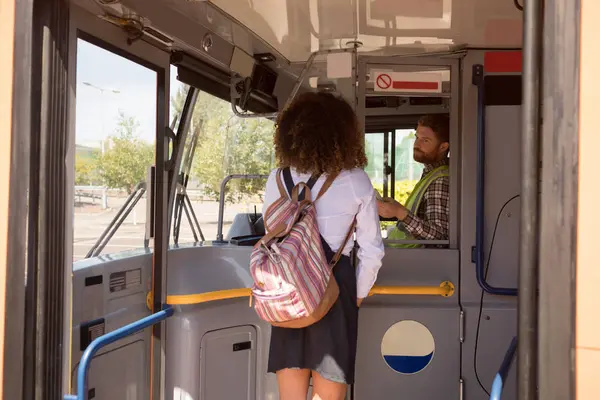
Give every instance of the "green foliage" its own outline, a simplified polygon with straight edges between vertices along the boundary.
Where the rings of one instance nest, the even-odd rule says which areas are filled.
[[[200,91],[194,109],[190,129],[190,139],[195,131],[199,136],[193,161],[191,174],[192,178],[198,180],[206,195],[210,196],[216,200],[220,193],[220,186],[223,179],[227,176],[233,174],[268,174],[273,166],[273,135],[274,125],[272,121],[263,118],[241,119],[233,114],[230,103]],[[237,180],[231,180],[227,187],[226,200],[238,202],[244,199],[259,195],[264,191],[265,180],[249,179]],[[173,107],[172,111],[174,115],[179,115],[185,101],[186,89],[181,88],[172,100]]]
[[[407,133],[398,130],[395,134],[396,144],[394,152],[395,158],[395,179],[402,180],[415,178],[421,175],[423,169],[423,165],[413,160],[413,146],[416,136],[415,130]],[[369,162],[366,170],[370,177],[376,182],[381,182],[383,178],[384,152],[384,135],[381,133],[372,133],[366,135],[365,142],[366,155]],[[388,144],[390,147],[389,159],[388,161],[391,165],[392,159],[391,142],[391,138],[388,138]]]
[[[81,154],[76,154],[75,163],[75,185],[96,185],[101,183],[101,179],[98,173],[98,158],[93,156],[88,156]]]
[[[129,195],[138,183],[146,180],[147,172],[148,167],[154,163],[154,146],[144,141],[138,137],[136,131],[139,127],[139,123],[133,117],[129,117],[120,111],[118,124],[115,136],[110,137],[104,153],[100,158],[98,163],[100,175],[105,183],[109,188],[120,189],[125,189]]]
[[[101,184],[101,178],[98,173],[98,161],[100,153],[98,149],[81,146],[76,146],[75,163],[75,185],[97,185]]]

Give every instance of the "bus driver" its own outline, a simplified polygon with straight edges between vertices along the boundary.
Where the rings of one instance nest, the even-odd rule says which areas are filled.
[[[377,201],[380,216],[386,218],[396,217],[398,221],[397,225],[389,232],[388,239],[395,240],[448,240],[449,218],[449,121],[448,115],[434,114],[422,117],[418,122],[414,147],[414,160],[425,165],[422,176],[416,185],[404,205],[391,198],[385,198]],[[390,247],[422,247],[417,244],[395,244]]]

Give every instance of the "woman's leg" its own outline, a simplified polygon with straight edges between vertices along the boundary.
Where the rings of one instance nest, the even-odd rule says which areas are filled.
[[[307,369],[283,369],[276,372],[277,380],[278,381],[279,395],[280,400],[306,400],[307,397],[311,370]]]
[[[345,384],[332,381],[326,379],[319,374],[315,371],[312,372],[313,386],[313,395],[312,400],[344,400],[347,392],[347,385]]]

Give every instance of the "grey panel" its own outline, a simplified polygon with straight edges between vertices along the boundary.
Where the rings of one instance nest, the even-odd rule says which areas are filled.
[[[208,332],[201,338],[201,365],[200,369],[201,379],[200,391],[202,400],[239,399],[252,400],[256,398],[255,386],[256,382],[256,329],[252,326],[242,326]]]
[[[506,202],[516,195],[520,194],[521,187],[520,182],[521,176],[520,145],[521,135],[519,106],[488,106],[486,110],[486,140],[485,203],[486,225],[486,257],[488,257],[496,219],[500,210]],[[520,217],[520,197],[508,203],[501,216],[496,234],[488,278],[488,282],[493,286],[504,287],[516,287],[518,280]]]
[[[355,81],[356,83],[355,76],[351,78],[341,78],[335,79],[336,91],[338,93],[356,110],[356,93],[355,95],[356,88]]]
[[[445,280],[450,280],[456,285],[458,277],[458,270],[459,254],[458,250],[446,249],[404,249],[386,248],[382,267],[379,271],[376,285],[421,285],[438,284]]]
[[[452,307],[444,308],[421,306],[415,305],[403,307],[391,307],[387,305],[366,306],[360,310],[355,392],[355,398],[362,400],[390,398],[394,393],[400,398],[413,399],[458,399],[460,370],[460,352],[458,311]],[[386,330],[395,323],[404,320],[413,320],[421,323],[427,327],[433,336],[435,343],[435,350],[432,361],[422,371],[412,374],[401,374],[389,368],[382,356],[382,340]],[[418,340],[414,337],[397,339],[409,341]],[[414,343],[405,343],[406,347]]]
[[[461,204],[460,247],[461,251],[460,298],[465,317],[465,330],[461,368],[465,386],[465,398],[469,400],[483,400],[489,398],[480,385],[489,391],[493,380],[511,340],[516,333],[516,297],[484,295],[479,335],[477,329],[482,291],[476,279],[475,266],[471,259],[471,250],[475,243],[475,230],[477,138],[477,89],[472,83],[472,64],[483,63],[483,51],[469,51],[463,62],[462,75],[461,158]],[[500,210],[510,198],[520,193],[520,106],[492,106],[486,108],[485,219],[485,261],[489,260],[488,282],[493,286],[516,287],[518,273],[520,200],[516,198],[508,203],[500,215]],[[502,399],[516,399],[516,392],[514,387],[516,364],[513,364]],[[491,257],[489,251],[497,218],[498,224]],[[475,349],[477,349],[477,368],[475,371]]]
[[[520,128],[519,124],[520,106],[493,106],[486,108],[485,219],[485,260],[489,255],[489,250],[495,222],[502,205],[512,197],[520,193]],[[461,253],[465,256],[461,257],[461,299],[462,303],[479,302],[481,291],[475,277],[475,266],[471,259],[471,248],[475,245],[476,170],[477,155],[476,151],[477,139],[477,91],[475,86],[471,84],[471,66],[476,63],[483,63],[483,52],[471,51],[465,59],[462,94],[463,93],[461,181]],[[515,256],[518,251],[518,218],[519,200],[515,199],[505,209],[500,221],[497,234],[495,239],[493,259],[490,263],[489,282],[493,285],[505,284],[512,287],[516,286],[516,272],[518,267]],[[511,303],[511,299],[503,297],[497,300]]]
[[[517,334],[517,323],[515,310],[511,306],[486,306],[483,310],[478,340],[477,335],[477,318],[479,311],[479,307],[472,307],[466,308],[465,312],[468,316],[466,320],[466,331],[465,340],[468,345],[464,346],[463,357],[463,373],[466,385],[466,399],[473,400],[486,400],[490,397],[482,390],[477,381],[478,377],[487,392],[491,390],[492,383],[512,339]],[[507,400],[516,399],[516,363],[514,360],[506,382],[502,398]],[[475,374],[475,362],[477,370]]]
[[[487,280],[492,286],[513,288],[518,286],[519,244],[520,198],[516,198],[507,203],[513,196],[501,196],[495,198],[495,202],[493,212],[488,213],[491,217],[488,224],[491,232],[493,231],[495,221],[498,221],[493,247],[491,247],[492,233],[489,234],[486,240],[487,244],[486,260],[489,259],[489,267]],[[506,205],[500,215],[500,210],[505,203]],[[491,254],[489,251],[490,247],[492,250]],[[510,299],[503,299],[507,301]]]
[[[366,300],[360,312],[359,345],[357,363],[357,400],[379,398],[370,394],[385,388],[395,394],[399,387],[415,395],[414,399],[437,399],[441,392],[425,391],[418,395],[424,379],[433,380],[447,393],[457,397],[460,361],[458,294],[451,297],[429,296],[374,296]],[[256,327],[256,387],[257,399],[278,399],[275,375],[266,373],[270,327],[261,323],[245,298],[178,307],[175,315],[167,321],[167,336],[166,399],[185,400],[191,398],[218,399],[226,397],[203,397],[199,382],[206,357],[201,355],[205,347],[202,342],[207,332],[219,336],[224,328],[251,325]],[[230,246],[190,246],[173,249],[169,252],[169,294],[188,294],[251,286],[252,282],[248,269],[251,248]],[[375,380],[370,366],[375,362],[387,368],[382,361],[380,348],[383,334],[392,323],[406,318],[424,322],[435,337],[436,349],[434,360],[425,370],[409,379],[387,370],[384,378]],[[437,285],[446,280],[458,283],[459,251],[445,249],[388,249],[377,281],[378,285]],[[221,378],[208,379],[208,383],[216,385],[218,391],[225,387]],[[235,395],[227,398],[240,398],[237,391],[246,384],[240,382]]]
[[[410,399],[438,399],[443,393],[443,398],[458,398],[460,371],[460,343],[459,339],[460,311],[458,304],[458,293],[451,297],[429,296],[373,296],[364,301],[359,314],[359,332],[356,371],[355,398],[359,400],[386,398],[394,394]],[[438,286],[444,280],[452,281],[457,287],[459,255],[458,250],[440,249],[395,249],[387,248],[383,266],[380,270],[376,285]],[[435,352],[432,360],[426,368],[416,374],[404,375],[394,371],[385,362],[382,355],[382,340],[387,330],[395,323],[404,320],[414,320],[424,325],[432,334],[435,345]],[[401,338],[410,347],[414,345],[410,342],[419,338]]]
[[[107,333],[151,314],[146,305],[146,296],[149,290],[152,267],[152,254],[147,250],[137,250],[83,260],[73,264],[72,355],[72,377],[76,376],[79,361],[86,346],[81,337],[82,324],[103,318],[105,327],[90,328],[91,340],[99,334]],[[89,389],[95,389],[96,399],[148,399],[149,371],[147,367],[149,359],[149,329],[104,347],[91,363]],[[75,377],[72,382],[73,392],[76,386]]]
[[[202,339],[208,332],[220,330],[229,327],[242,327],[248,332],[248,326],[253,326],[255,330],[256,378],[255,393],[249,393],[241,398],[278,399],[275,375],[266,373],[270,333],[270,327],[259,321],[253,309],[249,307],[247,299],[234,299],[198,305],[194,305],[177,307],[177,311],[174,316],[167,320],[167,330],[165,382],[165,400],[173,400],[206,399],[211,400],[240,398],[241,397],[201,397],[200,382],[202,367]],[[227,383],[220,378],[215,378],[218,389]],[[240,389],[232,386],[232,390]]]
[[[88,381],[89,400],[96,399],[144,400],[148,398],[147,382],[145,378],[147,361],[147,345],[141,339],[132,343],[104,353],[94,357],[90,369]],[[77,387],[77,373],[73,372],[73,390]]]
[[[386,248],[382,266],[377,277],[376,285],[383,286],[438,286],[445,281],[451,281],[458,290],[458,266],[459,254],[458,250],[442,249],[402,249]],[[365,305],[374,304],[383,304],[389,307],[393,306],[420,307],[424,305],[444,308],[455,307],[457,321],[459,312],[458,303],[458,291],[451,297],[447,297],[424,295],[410,295],[388,296],[377,295],[367,298],[364,303]]]
[[[243,288],[252,286],[252,280],[248,268],[252,247],[240,247],[228,245],[211,246],[210,244],[199,244],[195,245],[185,245],[168,252],[168,269],[167,290],[169,295],[198,293],[235,288]]]
[[[111,330],[134,321],[149,314],[146,304],[146,296],[150,287],[150,276],[152,268],[152,257],[149,251],[140,250],[122,253],[118,255],[104,256],[83,260],[73,264],[73,310],[74,348],[79,348],[76,332],[80,322],[103,317],[107,318],[107,331]],[[126,287],[117,291],[111,291],[111,274],[113,278],[113,287],[117,283],[114,278],[121,272],[134,271],[140,270],[141,280],[137,278],[137,274],[130,275],[129,279],[125,278]],[[97,283],[91,280],[101,276],[101,283]],[[79,357],[75,352],[72,357]]]

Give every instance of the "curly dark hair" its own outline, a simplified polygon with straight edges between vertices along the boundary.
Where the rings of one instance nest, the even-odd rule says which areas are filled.
[[[364,167],[367,163],[364,140],[356,115],[350,105],[342,98],[329,93],[317,92],[307,92],[300,95],[278,116],[274,140],[276,156],[280,167],[294,167],[298,173],[323,174],[333,174],[345,170]]]

